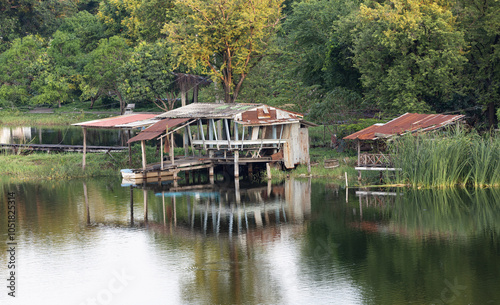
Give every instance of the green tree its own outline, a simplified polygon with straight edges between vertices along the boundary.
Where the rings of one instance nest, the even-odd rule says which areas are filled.
[[[138,102],[145,101],[152,102],[165,111],[172,109],[177,96],[178,91],[175,85],[175,76],[173,73],[173,61],[170,50],[164,42],[158,41],[159,42],[149,44],[143,43],[136,47],[128,62],[125,64],[124,69],[126,77],[125,82],[122,84],[123,90],[126,94],[128,100]]]
[[[185,1],[175,0],[178,16],[174,21],[165,25],[165,31],[172,46],[174,56],[178,56],[180,62],[193,69],[201,65],[206,68],[214,80],[221,83],[224,90],[226,102],[231,103],[236,101],[243,82],[252,68],[266,55],[267,43],[277,29],[281,16],[281,5],[283,0],[257,0],[253,1],[237,0],[189,0]]]
[[[33,87],[38,93],[33,102],[39,104],[58,104],[59,106],[70,98],[71,92],[78,88],[83,68],[83,58],[80,46],[80,40],[73,34],[57,31],[49,44],[46,54],[42,54],[36,69],[38,73],[33,82]]]
[[[12,46],[6,51],[0,55],[0,103],[10,106],[19,106],[29,104],[34,92],[32,88],[32,83],[36,73],[34,65],[39,59],[39,57],[42,52],[43,43],[41,39],[30,35],[23,38],[14,40]]]
[[[487,117],[490,127],[495,123],[495,108],[499,105],[500,99],[500,34],[499,30],[500,24],[500,2],[493,0],[480,1],[468,0],[460,0],[455,8],[458,21],[465,36],[465,40],[470,47],[466,55],[468,62],[465,68],[463,79],[467,88],[467,96],[479,104],[487,106]]]
[[[370,7],[362,3],[359,13],[344,19],[339,25],[340,30],[351,29],[353,41],[353,59],[355,67],[359,69],[362,83],[366,91],[366,98],[388,112],[395,113],[410,111],[424,112],[434,109],[441,103],[452,98],[452,93],[461,93],[457,86],[459,74],[465,62],[465,42],[462,32],[458,30],[450,8],[435,1],[395,0],[390,3],[381,4],[373,3]]]
[[[107,35],[120,35],[128,39],[130,43],[134,44],[143,40],[150,42],[156,41],[157,39],[164,38],[161,31],[165,23],[170,21],[170,11],[173,7],[173,0],[103,0],[100,5],[98,15],[100,19],[107,27]]]
[[[298,2],[293,4],[293,13],[285,20],[284,25],[285,35],[288,42],[286,47],[293,55],[294,62],[290,64],[294,67],[295,73],[299,74],[303,82],[308,85],[319,85],[323,88],[331,89],[340,86],[349,85],[349,82],[343,81],[339,81],[339,78],[353,78],[350,76],[341,76],[352,72],[346,68],[338,69],[346,65],[347,55],[345,51],[347,47],[343,47],[337,41],[334,23],[343,17],[358,9],[358,1],[354,1],[336,0],[332,1],[326,0],[314,0],[310,1]],[[356,71],[354,74],[354,87],[358,86],[357,79],[359,76]]]
[[[123,81],[123,67],[130,57],[130,50],[126,43],[124,38],[118,36],[114,36],[108,39],[102,39],[96,49],[90,53],[88,63],[85,65],[83,81],[81,87],[84,96],[93,97],[91,108],[96,97],[101,96],[108,96],[117,98],[120,105],[120,111],[123,115],[125,108],[125,100],[121,90],[121,84]]]
[[[104,31],[104,25],[100,21],[98,17],[86,11],[83,11],[78,13],[73,16],[66,18],[61,25],[58,30],[67,34],[74,35],[79,41],[80,47],[83,53],[89,53],[96,48],[100,40],[105,37]]]

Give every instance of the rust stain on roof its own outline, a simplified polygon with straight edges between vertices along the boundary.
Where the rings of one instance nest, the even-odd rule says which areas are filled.
[[[422,131],[428,131],[438,129],[450,124],[458,121],[464,118],[464,115],[453,115],[427,114],[407,113],[382,125],[376,124],[364,129],[343,138],[352,140],[356,139],[363,140],[375,140],[381,138],[385,138],[419,130]]]
[[[191,119],[188,118],[183,118],[179,119],[167,119],[161,120],[149,127],[140,132],[137,136],[130,138],[127,143],[130,143],[143,140],[151,140],[157,137],[166,132],[166,128],[172,128],[182,124]]]
[[[156,114],[131,114],[127,115],[124,115],[113,117],[90,121],[72,124],[76,126],[88,127],[93,128],[93,127],[98,128],[118,128],[118,125],[121,125],[134,122],[145,120],[153,118],[157,116]]]

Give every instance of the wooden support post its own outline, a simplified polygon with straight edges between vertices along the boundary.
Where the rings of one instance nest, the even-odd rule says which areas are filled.
[[[191,132],[190,125],[187,125],[187,130],[189,138],[190,145],[191,145],[192,153],[193,157],[195,155],[195,151],[193,143],[193,138]]]
[[[178,173],[177,171],[173,171],[173,181],[174,187],[178,187]]]
[[[226,135],[228,143],[228,148],[230,151],[231,147],[231,144],[230,139],[231,139],[229,127],[228,120],[226,119],[224,119],[225,127],[226,131]]]
[[[360,163],[360,141],[361,140],[357,139],[357,165],[358,167],[361,166]],[[362,177],[361,176],[361,172],[362,171],[358,170],[358,181],[361,181]]]
[[[268,180],[272,179],[271,170],[271,168],[269,162],[266,163],[267,178]]]
[[[207,150],[207,145],[205,143],[205,131],[203,129],[203,124],[201,123],[201,119],[199,119],[198,122],[199,123],[198,126],[198,132],[201,131],[201,137],[203,141],[203,149]]]
[[[171,139],[170,143],[171,145],[170,154],[171,164],[174,165],[174,135],[172,131],[171,135]]]
[[[129,162],[129,166],[132,166],[132,158],[131,153],[132,155],[131,148],[131,143],[128,143],[128,154]],[[128,141],[129,139],[130,141],[131,136],[131,132],[129,128],[128,131],[128,138],[127,143]]]
[[[253,174],[253,163],[248,163],[248,175],[250,178]]]
[[[145,146],[145,142],[143,139],[141,142],[141,146],[142,162],[142,168],[144,172],[146,169],[146,155]]]
[[[188,155],[188,132],[187,127],[184,128],[183,137],[183,143],[184,153],[184,157],[187,157]]]
[[[215,181],[214,176],[214,167],[213,165],[209,167],[209,178],[210,184],[214,184]]]
[[[83,134],[83,155],[82,166],[83,170],[85,170],[86,164],[86,156],[87,146],[86,144],[87,140],[86,138],[87,132],[85,127],[82,128]]]
[[[216,139],[218,142],[219,138],[221,140],[223,139],[222,126],[222,122],[221,120],[217,120],[216,124],[217,126]],[[219,143],[217,143],[217,147],[219,150]]]
[[[238,123],[237,125],[236,121],[234,121],[234,129],[235,139],[236,143],[239,141],[239,136]],[[236,144],[235,147],[237,149],[238,149],[238,145]]]
[[[163,153],[164,149],[163,144],[163,138],[160,138],[160,148],[161,164],[161,170],[165,169],[164,168],[164,157]]]
[[[234,152],[234,175],[235,179],[238,179],[239,177],[239,151],[237,150],[235,151]]]

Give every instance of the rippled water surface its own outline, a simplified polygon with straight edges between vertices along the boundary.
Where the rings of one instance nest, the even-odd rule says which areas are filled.
[[[238,195],[228,186],[208,189],[176,191],[122,187],[119,180],[110,178],[84,181],[26,183],[14,184],[5,181],[0,184],[0,279],[0,304],[390,304],[500,304],[500,248],[499,235],[500,213],[500,191],[460,192],[387,190],[382,194],[340,189],[337,185],[305,180],[290,180],[278,185],[265,185],[242,188]],[[15,193],[17,228],[15,234],[16,298],[8,297],[8,284],[7,205],[9,192]]]

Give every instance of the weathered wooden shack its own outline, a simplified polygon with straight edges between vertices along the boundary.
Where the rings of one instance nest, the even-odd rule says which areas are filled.
[[[195,103],[163,113],[156,117],[157,123],[148,128],[129,140],[129,143],[141,141],[143,149],[146,140],[158,140],[163,148],[159,164],[147,165],[143,154],[143,169],[132,170],[132,174],[136,176],[151,174],[156,171],[159,177],[169,176],[172,172],[175,178],[179,171],[188,171],[192,169],[208,168],[210,177],[214,174],[214,165],[234,165],[234,177],[239,178],[239,166],[249,166],[251,171],[252,164],[259,163],[266,165],[268,176],[270,175],[269,164],[273,162],[282,162],[285,168],[293,168],[299,164],[309,164],[309,144],[308,127],[315,125],[304,120],[303,115],[298,113],[260,104],[252,104]],[[175,157],[173,153],[174,144],[173,133],[183,130],[183,138],[184,156]],[[168,151],[170,155],[170,160],[164,160],[163,153]]]

